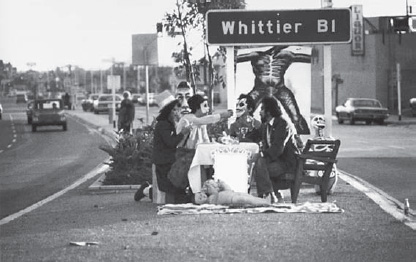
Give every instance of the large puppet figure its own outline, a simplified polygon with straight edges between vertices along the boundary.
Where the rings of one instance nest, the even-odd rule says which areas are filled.
[[[253,72],[255,76],[254,87],[248,94],[254,99],[256,107],[257,108],[263,97],[273,95],[280,103],[295,126],[298,134],[310,134],[310,131],[307,122],[301,114],[297,102],[293,93],[285,84],[284,76],[286,71],[293,62],[299,62],[310,63],[311,59],[310,55],[308,55],[301,53],[296,53],[284,49],[288,46],[275,46],[265,51],[257,51],[246,54],[237,55],[237,63],[242,62],[251,61]]]
[[[189,98],[193,96],[194,94],[193,90],[190,86],[188,82],[184,81],[183,81],[178,84],[175,94],[175,99],[179,100],[179,101],[181,105],[181,114],[182,116],[186,114],[190,113],[191,110],[190,110],[188,102],[187,102]]]

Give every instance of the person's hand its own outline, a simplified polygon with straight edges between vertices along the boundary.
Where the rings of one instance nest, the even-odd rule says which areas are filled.
[[[192,125],[187,125],[189,126],[184,126],[181,131],[182,134],[185,135],[189,134],[192,129]]]
[[[226,119],[230,118],[233,114],[233,111],[229,109],[228,111],[227,109],[227,112],[220,113],[221,118],[225,118]]]

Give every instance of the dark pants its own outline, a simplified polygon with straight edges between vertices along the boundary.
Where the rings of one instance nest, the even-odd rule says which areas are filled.
[[[165,200],[166,204],[176,204],[185,203],[186,201],[186,194],[184,189],[181,189],[174,186],[168,178],[167,176],[170,169],[173,164],[174,163],[170,163],[168,164],[156,164],[156,172],[157,182],[159,190],[165,192],[166,196]]]
[[[274,192],[273,188],[273,184],[272,180],[277,179],[282,176],[289,171],[287,167],[286,163],[280,160],[272,162],[267,158],[259,157],[256,162],[255,167],[254,174],[256,182],[257,190],[258,195],[261,196],[267,193]]]

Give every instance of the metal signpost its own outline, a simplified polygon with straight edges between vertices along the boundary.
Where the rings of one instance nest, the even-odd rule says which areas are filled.
[[[229,99],[235,96],[234,51],[234,46],[257,45],[301,45],[324,44],[324,105],[325,117],[327,122],[326,135],[330,136],[332,131],[332,99],[331,88],[332,84],[331,79],[332,70],[331,59],[331,44],[349,43],[351,40],[351,10],[347,8],[343,9],[331,9],[285,10],[271,10],[259,11],[237,10],[211,10],[206,13],[207,29],[207,40],[209,44],[227,46],[227,97],[227,107],[234,110],[235,106]]]

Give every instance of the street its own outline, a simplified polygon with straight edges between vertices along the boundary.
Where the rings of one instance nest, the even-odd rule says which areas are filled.
[[[341,144],[340,151],[338,155],[338,168],[349,173],[357,176],[377,187],[398,200],[402,202],[408,197],[410,203],[416,203],[416,149],[414,145],[416,145],[416,125],[397,124],[377,125],[367,125],[359,123],[355,125],[340,125],[334,121],[333,126],[333,136],[341,140]]]
[[[100,135],[70,118],[68,120],[68,131],[64,132],[60,126],[41,127],[36,133],[31,133],[31,126],[27,124],[25,109],[26,104],[18,104],[1,101],[5,109],[4,118],[0,122],[0,164],[1,168],[0,175],[0,218],[3,218],[41,200],[50,195],[71,184],[77,179],[87,173],[103,161],[109,155],[98,149],[98,145],[106,143]],[[15,129],[15,137],[13,131]]]

